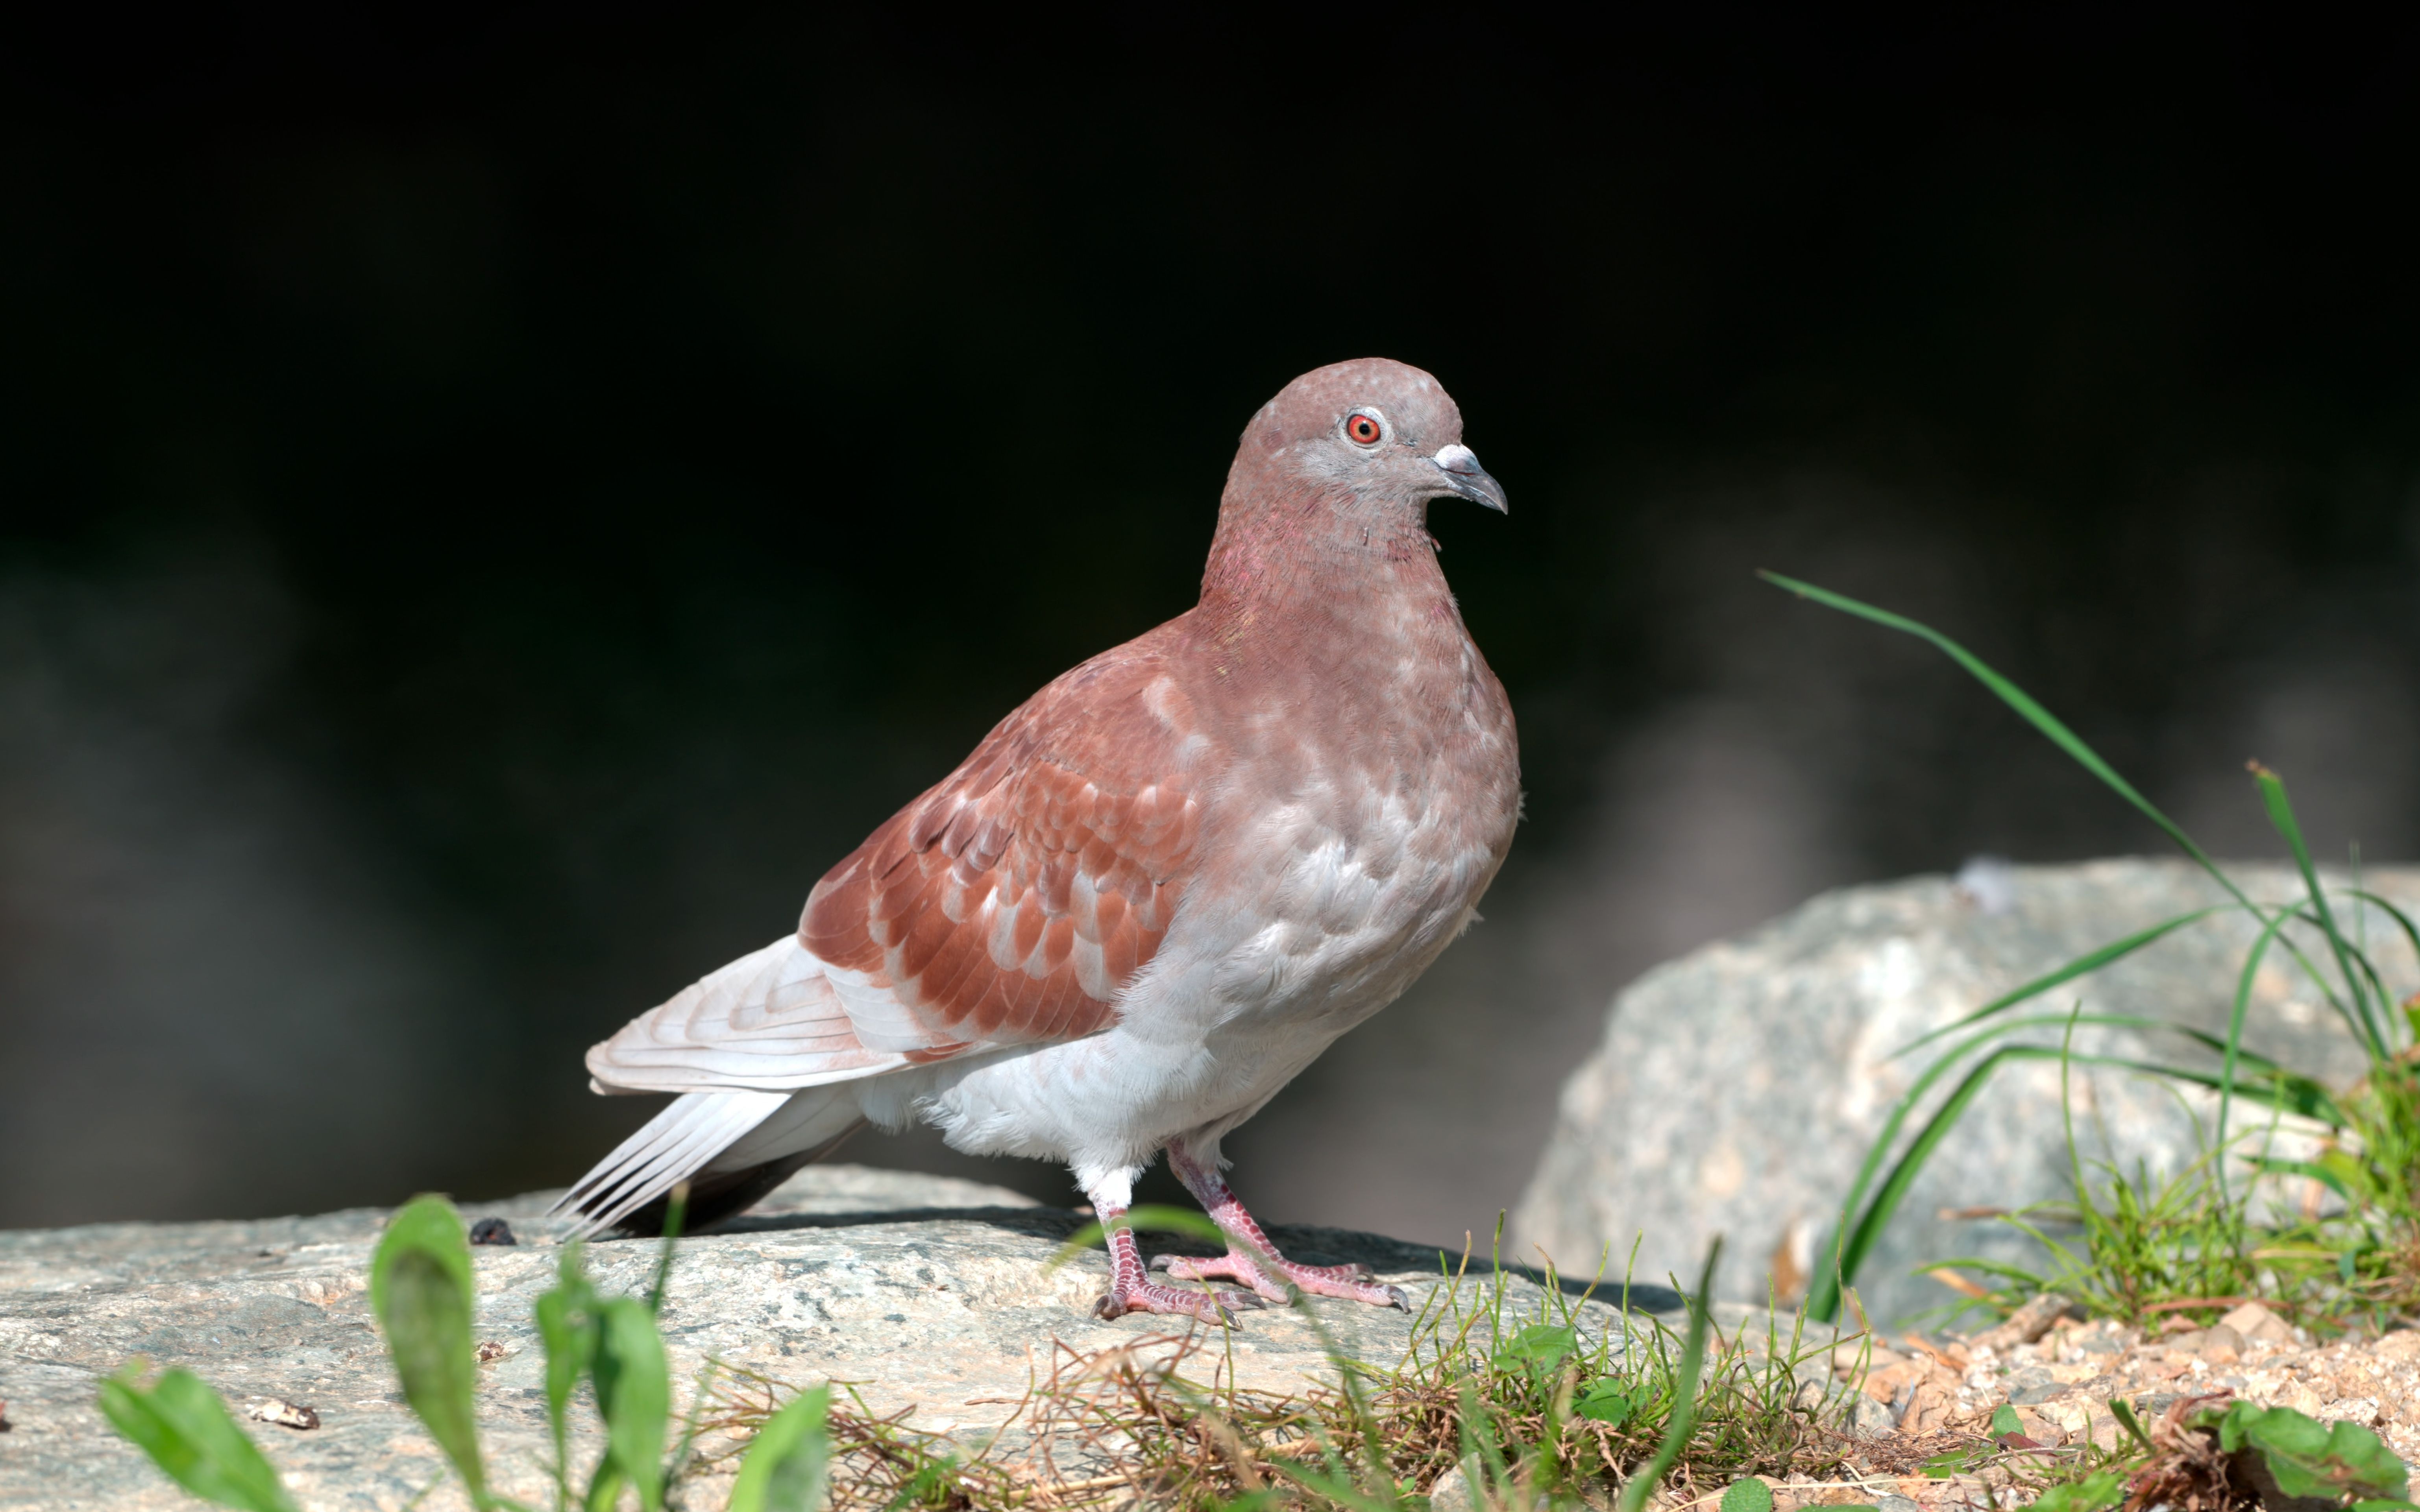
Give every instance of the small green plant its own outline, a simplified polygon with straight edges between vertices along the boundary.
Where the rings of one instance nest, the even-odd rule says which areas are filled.
[[[711,1367],[669,1459],[665,1452],[672,1424],[669,1364],[656,1319],[670,1274],[687,1192],[675,1187],[654,1285],[646,1298],[602,1295],[586,1275],[581,1245],[564,1246],[558,1285],[535,1300],[535,1321],[546,1353],[546,1388],[556,1512],[575,1505],[569,1454],[569,1407],[582,1381],[589,1384],[606,1430],[606,1446],[576,1504],[586,1512],[608,1512],[630,1489],[645,1512],[664,1512],[668,1487],[690,1460],[702,1407],[712,1387]],[[451,1202],[426,1195],[405,1205],[389,1222],[372,1258],[369,1296],[407,1402],[439,1445],[477,1509],[532,1510],[491,1490],[476,1427],[477,1361],[472,1328],[475,1297],[466,1227]],[[147,1388],[134,1365],[101,1384],[100,1405],[117,1430],[194,1495],[240,1512],[297,1512],[274,1468],[231,1418],[215,1392],[188,1371],[170,1370]],[[829,1396],[819,1390],[777,1415],[748,1449],[731,1505],[744,1512],[805,1512],[823,1506],[830,1450],[824,1413]]]
[[[2133,1322],[2167,1310],[2211,1315],[2254,1294],[2320,1328],[2381,1327],[2420,1309],[2420,997],[2398,1001],[2388,990],[2362,926],[2375,913],[2420,956],[2420,927],[2385,899],[2354,884],[2333,893],[2322,885],[2281,778],[2253,764],[2257,795],[2302,875],[2304,897],[2285,903],[2257,903],[2185,833],[2045,708],[1967,650],[1925,625],[1770,572],[1762,576],[1787,591],[1934,644],[2175,842],[2222,887],[2229,902],[2176,917],[2106,945],[2008,993],[1907,1047],[1906,1052],[1947,1041],[1891,1111],[1849,1191],[1833,1242],[1834,1270],[1811,1289],[1808,1311],[1828,1320],[1926,1163],[2001,1066],[2024,1058],[2115,1067],[2216,1092],[2216,1116],[2201,1164],[2164,1182],[2106,1164],[2089,1175],[2077,1164],[2074,1204],[2039,1208],[2011,1220],[2047,1247],[2049,1272],[1954,1260],[2001,1276],[2000,1305],[2056,1288]],[[2236,982],[2226,1035],[2155,1019],[2080,1012],[2010,1016],[2025,1004],[2198,922],[2232,911],[2249,916],[2259,927]],[[2245,1022],[2257,972],[2273,952],[2282,953],[2331,1009],[2367,1057],[2368,1074],[2343,1093],[2244,1048]],[[2216,1069],[2075,1053],[2071,1037],[2079,1026],[2164,1030],[2211,1054]],[[2333,1213],[2254,1209],[2255,1182],[2230,1178],[2237,1165],[2247,1177],[2299,1178],[2335,1194],[2344,1206]],[[2273,1138],[2288,1117],[2326,1133],[2316,1160],[2277,1157]],[[2265,1127],[2229,1132],[2239,1099],[2266,1105]],[[2062,1029],[2071,1041],[2055,1047],[2009,1040],[2026,1029]],[[1901,1146],[1907,1125],[1954,1072],[1962,1074]],[[2043,1219],[2063,1219],[2081,1242],[2054,1241]]]
[[[2238,1401],[2224,1409],[2205,1409],[2190,1421],[2195,1428],[2216,1432],[2221,1451],[2230,1456],[2256,1455],[2278,1494],[2288,1500],[2318,1499],[2368,1507],[2385,1504],[2407,1505],[2408,1469],[2370,1429],[2347,1421],[2323,1425],[2297,1411]]]
[[[483,1509],[498,1504],[488,1490],[475,1422],[476,1355],[472,1328],[474,1290],[466,1230],[450,1201],[425,1195],[405,1205],[392,1217],[372,1258],[370,1301],[408,1402],[462,1479],[474,1505]]]
[[[101,1383],[98,1404],[114,1427],[186,1490],[208,1503],[246,1512],[299,1512],[272,1466],[233,1420],[217,1393],[187,1370],[168,1369],[149,1387],[141,1383],[142,1363],[136,1361]]]

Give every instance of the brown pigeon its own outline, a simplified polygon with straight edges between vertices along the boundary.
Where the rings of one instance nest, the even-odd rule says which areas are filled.
[[[1281,1258],[1224,1181],[1219,1144],[1340,1036],[1396,998],[1468,923],[1511,844],[1520,804],[1515,726],[1507,697],[1466,629],[1425,523],[1429,501],[1456,495],[1503,512],[1504,492],[1463,442],[1460,410],[1430,374],[1374,358],[1327,366],[1297,378],[1250,420],[1230,472],[1196,608],[1063,674],[1002,720],[958,768],[877,829],[813,888],[797,933],[718,970],[589,1051],[596,1090],[681,1094],[581,1180],[564,1199],[586,1228],[659,1228],[668,1189],[688,1179],[694,1224],[739,1211],[868,1119],[894,1130],[921,1117],[960,1150],[1064,1161],[1105,1224],[1127,1211],[1135,1178],[1158,1152],[1233,1242],[1223,1258],[1160,1258],[1177,1280],[1233,1279],[1250,1291],[1198,1291],[1153,1281],[1129,1229],[1112,1229],[1105,1318],[1134,1310],[1225,1319],[1224,1307],[1304,1291],[1399,1306],[1403,1296],[1355,1267],[1309,1267]]]

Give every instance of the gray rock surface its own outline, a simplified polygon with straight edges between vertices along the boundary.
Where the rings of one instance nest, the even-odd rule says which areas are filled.
[[[443,1474],[436,1449],[407,1411],[386,1364],[363,1288],[383,1211],[359,1210],[308,1218],[0,1232],[0,1395],[11,1427],[0,1436],[0,1507],[125,1512],[196,1505],[111,1431],[94,1406],[97,1380],[134,1357],[192,1369],[221,1390],[235,1410],[271,1397],[314,1408],[322,1426],[309,1432],[247,1423],[308,1509],[397,1509]],[[684,1241],[662,1318],[676,1373],[691,1381],[709,1357],[801,1387],[828,1379],[853,1381],[876,1412],[913,1408],[910,1424],[976,1443],[1007,1421],[1037,1371],[1047,1376],[1057,1341],[1087,1352],[1181,1332],[1172,1320],[1140,1316],[1101,1323],[1089,1311],[1106,1278],[1097,1251],[1054,1271],[1047,1263],[1083,1219],[992,1186],[835,1165],[805,1170],[755,1211],[721,1231]],[[464,1207],[465,1218],[505,1217],[521,1243],[475,1249],[479,1337],[503,1350],[483,1371],[482,1430],[504,1493],[535,1503],[546,1490],[541,1350],[529,1319],[533,1298],[551,1285],[558,1258],[543,1195]],[[1232,1339],[1234,1378],[1246,1386],[1296,1392],[1328,1374],[1319,1337],[1303,1316],[1278,1309],[1247,1313]],[[1365,1262],[1420,1299],[1439,1283],[1436,1250],[1333,1230],[1280,1228],[1273,1237],[1299,1258]],[[1321,1299],[1309,1304],[1346,1352],[1384,1365],[1401,1358],[1412,1320],[1400,1313]],[[591,1268],[607,1289],[644,1290],[657,1246],[626,1241],[594,1246]],[[721,1506],[724,1478],[707,1475],[688,1504]],[[465,1505],[450,1481],[418,1504],[433,1512]],[[579,1408],[583,1461],[597,1452],[593,1410]],[[1535,1309],[1540,1289],[1515,1278],[1513,1301]],[[1613,1309],[1588,1304],[1595,1327],[1610,1326]]]
[[[1550,1144],[1514,1217],[1515,1238],[1552,1256],[1567,1273],[1592,1269],[1608,1247],[1617,1272],[1638,1235],[1637,1275],[1693,1274],[1711,1234],[1730,1236],[1717,1295],[1762,1300],[1769,1277],[1810,1267],[1872,1137],[1932,1052],[1892,1058],[1908,1041],[2104,943],[2225,897],[2190,863],[2124,859],[2056,868],[2011,868],[1962,887],[1937,875],[1826,893],[1753,933],[1705,948],[1647,973],[1615,999],[1599,1050],[1565,1084]],[[1943,1211],[2063,1198],[2072,1191],[2056,1064],[2004,1064],[1991,1088],[1934,1157],[1861,1277],[1861,1295],[1877,1317],[1902,1316],[1954,1300],[1939,1284],[1909,1273],[1917,1265],[1972,1254],[2017,1257],[2026,1245],[2003,1225],[1942,1215]],[[2177,1019],[2223,1035],[2237,977],[2257,930],[2235,912],[2198,924],[2038,1001],[2034,1012],[2088,1011]],[[2077,1070],[2076,1131],[2082,1153],[2176,1171],[2200,1149],[2194,1114],[2209,1105],[2137,1074]],[[2273,951],[2257,979],[2245,1038],[2249,1047],[2340,1085],[2360,1075],[2364,1061],[2345,1028],[2287,957]],[[2094,1030],[2078,1035],[2078,1049],[2203,1066],[2215,1062],[2175,1035]],[[2389,919],[2371,910],[2365,926],[2395,992],[2412,991],[2414,964]],[[2270,903],[2300,895],[2301,882],[2284,867],[2229,867],[2253,898]],[[2363,880],[2410,913],[2420,903],[2420,870],[2381,867]],[[2056,1029],[2024,1036],[2055,1046]]]

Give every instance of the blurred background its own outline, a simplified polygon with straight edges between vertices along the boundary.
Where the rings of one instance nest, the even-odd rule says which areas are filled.
[[[1391,9],[1227,22],[1202,14],[989,33],[826,14],[522,8],[445,14],[82,19],[7,46],[0,214],[0,1226],[268,1213],[566,1183],[654,1105],[586,1093],[582,1050],[706,970],[785,933],[821,872],[1055,672],[1189,606],[1233,440],[1251,410],[1299,370],[1370,353],[1427,366],[1455,393],[1512,516],[1437,506],[1445,566],[1521,717],[1529,817],[1480,926],[1399,1006],[1342,1043],[1229,1144],[1262,1215],[1456,1240],[1514,1200],[1613,990],[1649,964],[1841,884],[1951,868],[1981,851],[2034,862],[2155,848],[2158,838],[1931,653],[1760,585],[1768,566],[1928,618],[2019,678],[2221,854],[2273,850],[2241,767],[2255,755],[2286,772],[2320,842],[2386,860],[2420,852],[2420,314],[2412,191],[2420,30],[2314,32],[2273,16],[2037,11],[1892,30],[1695,7],[1563,33]],[[854,1159],[972,1174],[1069,1201],[1055,1167],[965,1160],[919,1134],[860,1141]]]

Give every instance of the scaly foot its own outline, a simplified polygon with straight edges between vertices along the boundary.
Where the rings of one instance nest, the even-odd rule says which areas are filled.
[[[1110,1320],[1131,1312],[1189,1317],[1219,1326],[1233,1327],[1235,1309],[1258,1309],[1265,1304],[1254,1293],[1222,1288],[1205,1292],[1184,1289],[1140,1279],[1129,1284],[1113,1283],[1110,1290],[1096,1300],[1094,1316]]]
[[[1154,1258],[1153,1268],[1166,1272],[1172,1279],[1192,1280],[1231,1279],[1249,1285],[1258,1297],[1280,1304],[1290,1300],[1284,1282],[1290,1282],[1307,1294],[1329,1296],[1410,1311],[1407,1295],[1396,1286],[1373,1283],[1372,1270],[1360,1264],[1322,1267],[1300,1264],[1273,1256],[1262,1257],[1232,1246],[1224,1257],[1210,1258],[1161,1255]]]
[[[1185,1290],[1152,1281],[1146,1272],[1133,1230],[1116,1222],[1125,1211],[1123,1205],[1095,1202],[1109,1231],[1107,1238],[1111,1275],[1110,1288],[1095,1303],[1094,1315],[1111,1320],[1130,1312],[1188,1317],[1223,1327],[1234,1326],[1233,1309],[1262,1307],[1262,1299],[1252,1293],[1223,1289],[1211,1292]]]

